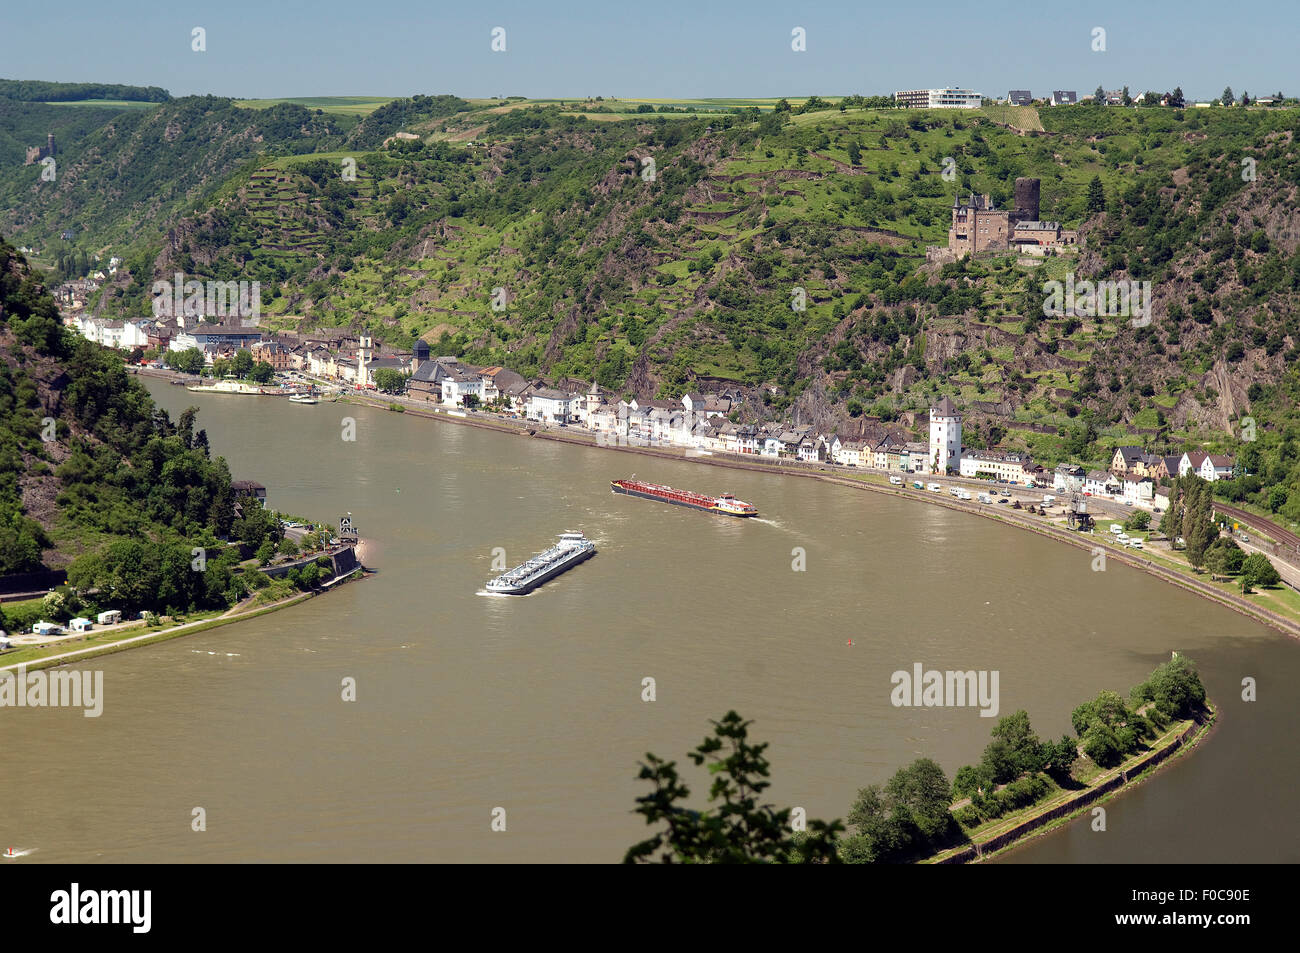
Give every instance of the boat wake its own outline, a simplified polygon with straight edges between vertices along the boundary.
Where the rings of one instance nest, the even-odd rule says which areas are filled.
[[[16,859],[30,855],[36,852],[35,848],[12,848],[6,848],[1,856],[5,859]]]

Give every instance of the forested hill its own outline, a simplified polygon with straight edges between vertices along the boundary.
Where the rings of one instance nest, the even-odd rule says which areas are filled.
[[[234,517],[230,475],[223,459],[210,457],[205,433],[193,431],[193,413],[174,424],[124,366],[122,356],[74,336],[61,326],[53,301],[12,246],[0,239],[0,575],[66,566],[78,557],[91,558],[121,542],[136,548],[129,559],[158,559],[163,551],[184,552],[188,564],[191,545],[209,544],[230,533]]]
[[[143,87],[117,84],[52,82],[46,81],[0,79],[0,99],[6,99],[40,103],[94,100],[111,100],[135,102],[166,102],[172,98],[168,91],[159,87]]]
[[[239,108],[232,100],[205,96],[172,100],[147,109],[112,109],[102,106],[69,106],[0,102],[0,232],[35,247],[50,248],[66,231],[71,233],[70,247],[96,250],[112,247],[113,253],[126,259],[132,250],[157,250],[173,222],[200,204],[245,163],[257,155],[305,153],[341,146],[345,132],[356,126],[356,118],[330,116],[288,103],[262,110]],[[23,166],[24,146],[45,145],[47,130],[56,133],[57,163],[54,181],[40,179],[40,166]]]
[[[854,99],[691,115],[608,101],[549,105],[430,96],[390,102],[363,118],[284,103],[260,111],[197,96],[119,115],[66,150],[57,183],[38,183],[33,168],[0,170],[0,223],[54,264],[75,252],[119,254],[129,266],[95,303],[106,315],[148,315],[151,282],[179,270],[198,278],[259,280],[266,328],[365,327],[400,347],[422,336],[438,351],[556,379],[596,380],[619,394],[671,397],[690,389],[743,391],[745,417],[813,423],[851,437],[867,420],[904,421],[944,393],[967,411],[967,443],[1028,448],[1041,461],[1101,463],[1117,443],[1170,453],[1191,446],[1240,454],[1242,420],[1254,420],[1267,440],[1292,431],[1291,369],[1300,363],[1300,164],[1294,150],[1295,109],[1079,107],[912,111]],[[954,196],[988,192],[1004,208],[1020,175],[1042,180],[1041,217],[1080,230],[1081,253],[1034,261],[1005,254],[943,266],[926,262],[926,246],[945,245]],[[1043,315],[1044,283],[1073,279],[1151,281],[1151,323],[1136,328],[1127,316]],[[80,230],[67,244],[56,236],[72,223]]]

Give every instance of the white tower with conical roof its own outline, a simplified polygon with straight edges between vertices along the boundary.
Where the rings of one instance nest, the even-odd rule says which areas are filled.
[[[930,408],[929,471],[935,474],[945,474],[950,470],[958,473],[960,468],[962,429],[962,416],[951,400],[946,396]]]

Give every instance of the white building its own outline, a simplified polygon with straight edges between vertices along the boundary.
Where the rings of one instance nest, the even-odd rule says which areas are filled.
[[[1025,479],[1025,466],[1028,461],[1027,455],[1019,452],[999,451],[968,451],[962,455],[959,466],[959,475],[966,478],[989,478],[1011,482],[1019,482]]]
[[[526,414],[528,418],[545,422],[568,423],[572,401],[572,396],[556,389],[540,388],[535,390],[527,396]]]
[[[943,474],[950,470],[959,472],[961,464],[962,416],[950,399],[946,396],[930,409],[929,472]]]
[[[894,95],[896,101],[905,108],[980,108],[983,96],[969,89],[953,88],[945,88],[922,90],[896,91]]]
[[[1154,482],[1149,478],[1129,474],[1124,476],[1122,483],[1122,496],[1124,500],[1135,504],[1152,501],[1154,494]]]
[[[1087,473],[1084,483],[1084,492],[1093,496],[1112,496],[1120,491],[1119,482],[1115,476],[1108,471],[1096,470]]]
[[[1234,463],[1233,458],[1196,451],[1184,453],[1179,462],[1178,476],[1186,476],[1191,472],[1209,482],[1232,478]]]

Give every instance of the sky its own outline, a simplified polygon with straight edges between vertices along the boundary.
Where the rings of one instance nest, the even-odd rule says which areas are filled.
[[[958,86],[996,97],[1026,87],[1036,96],[1067,88],[1086,95],[1096,88],[1164,91],[1180,85],[1188,99],[1214,99],[1229,85],[1237,95],[1297,94],[1295,49],[1300,0],[1259,0],[1237,5],[1215,0],[1091,0],[1087,3],[858,0],[854,2],[736,0],[546,0],[444,3],[439,0],[224,0],[204,3],[187,0],[63,0],[9,5],[0,30],[0,78],[163,86],[175,95],[208,93],[239,98],[450,93],[466,97],[523,95],[532,98],[622,97],[633,98],[758,97],[891,93],[895,90]],[[505,51],[492,50],[494,28],[503,28]],[[205,30],[205,50],[193,50],[193,29]],[[795,28],[804,30],[804,50],[792,49]]]

